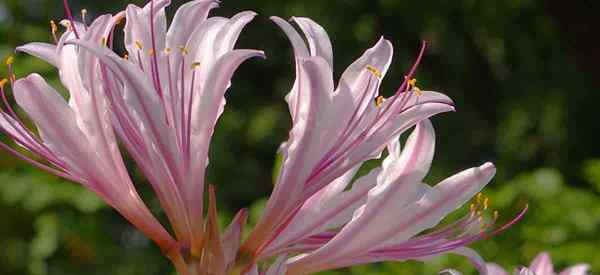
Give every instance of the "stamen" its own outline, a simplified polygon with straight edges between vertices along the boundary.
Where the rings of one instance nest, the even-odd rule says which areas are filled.
[[[485,210],[487,210],[489,205],[489,198],[487,197],[485,197],[483,204],[484,207],[482,208]]]
[[[383,96],[379,96],[375,99],[375,103],[376,107],[380,107],[383,103],[385,100]]]
[[[180,46],[179,49],[182,55],[184,55],[184,56],[188,54],[189,52],[188,48],[187,48],[184,46]]]
[[[367,64],[366,69],[370,72],[375,76],[379,78],[381,78],[383,76],[381,72],[381,71],[378,70],[378,69],[371,65],[368,65]]]
[[[195,62],[193,63],[192,63],[191,67],[193,68],[191,69],[196,69],[200,67],[201,65],[201,63],[199,62]]]
[[[129,60],[129,56],[130,55],[126,54],[122,57],[126,60]]]
[[[164,50],[165,54],[170,54],[172,50],[171,48],[165,48]]]
[[[477,193],[476,198],[477,204],[480,205],[482,201],[483,195],[482,193]]]
[[[5,85],[8,83],[8,79],[4,78],[1,80],[0,81],[0,89],[4,89]]]
[[[76,38],[79,39],[80,39],[80,37],[76,28],[74,25],[74,20],[67,0],[63,0],[63,4],[67,17],[69,21],[69,25],[71,26],[72,30],[74,33]]]
[[[55,42],[55,43],[59,43],[58,42],[57,34],[58,28],[54,20],[51,20],[50,23],[52,35]]]
[[[105,47],[107,46],[107,39],[106,37],[102,37],[101,40],[101,45]]]
[[[135,41],[135,46],[140,50],[144,49],[143,48],[143,47],[142,43],[138,40],[139,41]]]
[[[414,78],[412,79],[408,82],[408,83],[410,87],[415,87],[417,82],[418,81]]]
[[[5,61],[6,65],[10,65],[9,66],[13,65],[15,60],[14,56],[10,55],[12,56],[8,56]]]
[[[493,215],[493,220],[495,224],[496,222],[497,221],[499,217],[499,214],[498,210],[494,210]]]
[[[151,48],[148,52],[149,56],[154,56],[155,55],[155,51],[152,49]]]
[[[84,24],[86,21],[86,16],[88,12],[87,9],[82,9],[81,12],[82,20]]]
[[[56,33],[58,30],[58,28],[54,20],[50,20],[50,24],[52,33],[55,34],[56,34]]]

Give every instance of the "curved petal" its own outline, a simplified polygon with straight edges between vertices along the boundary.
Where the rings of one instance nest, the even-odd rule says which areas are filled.
[[[269,18],[282,29],[290,41],[293,47],[295,56],[297,58],[306,58],[310,56],[309,51],[303,39],[300,35],[294,28],[292,25],[285,20],[279,17],[274,16]]]
[[[225,266],[230,266],[235,260],[241,241],[243,230],[243,228],[247,221],[248,213],[246,209],[241,209],[236,215],[231,223],[228,227],[224,232],[221,239],[223,250]]]
[[[29,43],[22,46],[16,48],[17,51],[24,52],[41,59],[47,62],[55,67],[59,66],[58,65],[57,47],[54,45],[46,43],[35,42],[33,43]]]
[[[321,26],[309,18],[303,17],[293,17],[292,19],[298,24],[300,28],[304,33],[310,48],[311,55],[321,57],[327,61],[333,72],[333,51],[331,42],[329,37],[325,29]]]
[[[316,251],[290,264],[290,267],[312,270],[316,267],[326,265],[337,260],[359,255],[384,243],[387,239],[405,240],[424,230],[436,225],[446,215],[464,203],[483,188],[495,174],[495,168],[490,162],[479,167],[466,170],[443,181],[430,190],[420,199],[416,202],[403,207],[394,207],[394,202],[390,202],[373,217],[371,211],[365,211],[366,207],[357,210],[352,221],[347,225],[328,243]],[[389,217],[394,213],[406,213],[405,215]],[[369,224],[361,223],[365,219],[369,220]]]
[[[493,275],[489,273],[488,274],[488,269],[484,260],[478,253],[471,249],[466,247],[462,247],[453,250],[447,253],[452,253],[454,254],[461,255],[469,259],[469,260],[475,267],[478,270],[480,275]]]
[[[378,70],[381,74],[380,78],[384,78],[390,66],[393,56],[393,46],[391,42],[382,37],[373,47],[365,51],[365,53],[358,59],[351,64],[344,72],[341,77],[338,88],[343,90],[345,86],[352,94],[356,102],[360,97],[360,93],[362,90],[357,87],[360,80],[359,76],[364,73],[367,66],[372,66]]]
[[[537,275],[552,275],[554,274],[554,270],[552,262],[550,256],[548,252],[543,252],[539,254],[538,254],[531,263],[529,267],[530,270]]]
[[[510,274],[503,269],[503,268],[498,265],[494,263],[488,263],[486,264],[488,275],[508,275]]]
[[[533,272],[533,271],[526,267],[524,267],[515,272],[515,274],[522,275],[538,275]]]
[[[213,45],[214,47],[214,51],[217,57],[222,55],[232,50],[240,35],[242,30],[242,29],[258,14],[252,11],[245,11],[237,14],[232,17],[229,21],[227,25],[220,32],[217,36],[217,38]]]
[[[51,150],[57,153],[78,175],[82,175],[91,173],[99,178],[104,178],[96,173],[96,168],[93,159],[89,159],[92,155],[87,139],[82,139],[83,134],[79,128],[76,121],[75,114],[58,92],[48,85],[40,75],[32,74],[23,79],[17,80],[14,85],[15,94],[15,98],[20,107],[22,107],[36,124],[39,130],[43,140]],[[97,163],[98,166],[108,169],[108,167],[103,167],[104,163]]]
[[[166,46],[169,48],[175,48],[186,45],[191,35],[196,28],[205,22],[211,9],[218,7],[218,1],[212,0],[194,0],[196,1],[191,1],[182,5],[177,11],[170,26],[166,36]]]
[[[559,275],[584,275],[588,274],[588,270],[590,269],[590,265],[586,264],[577,264],[577,265],[569,267],[566,269],[560,272]]]

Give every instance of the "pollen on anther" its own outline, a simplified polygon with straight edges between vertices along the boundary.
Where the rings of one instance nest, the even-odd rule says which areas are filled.
[[[5,63],[7,64],[5,65],[10,65],[14,64],[14,60],[15,60],[13,56],[8,56],[6,59]]]
[[[8,81],[8,79],[4,78],[1,80],[0,81],[0,89],[4,89],[4,88]]]
[[[493,218],[494,222],[498,220],[499,216],[499,214],[498,210],[495,210],[493,213]]]
[[[366,69],[370,72],[375,76],[379,78],[381,78],[383,76],[381,72],[381,71],[378,70],[378,69],[371,65],[368,65],[367,64]]]
[[[375,99],[375,103],[376,107],[380,107],[383,103],[385,100],[383,96],[379,96]]]
[[[191,67],[193,68],[191,69],[196,69],[200,67],[201,65],[201,63],[199,62],[195,62],[193,63],[192,63]]]
[[[187,55],[189,52],[189,50],[184,46],[180,46],[179,49],[182,55]]]
[[[55,34],[58,30],[58,28],[54,20],[50,20],[50,24],[52,33]]]
[[[417,80],[413,78],[414,79],[411,79],[408,83],[410,87],[415,87],[417,82]]]
[[[164,51],[166,54],[170,54],[172,50],[171,48],[165,48]]]
[[[486,210],[488,209],[489,203],[489,199],[487,196],[484,200],[483,204],[484,208],[482,209]]]
[[[107,38],[103,37],[101,39],[101,45],[103,46],[107,46]]]
[[[143,48],[143,46],[141,42],[139,41],[135,41],[135,46],[140,50],[144,49]]]

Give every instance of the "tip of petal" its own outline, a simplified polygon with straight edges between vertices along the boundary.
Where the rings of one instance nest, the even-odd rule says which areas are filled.
[[[267,57],[264,51],[260,50],[256,50],[256,55],[254,56],[262,59],[267,59]]]
[[[496,168],[494,164],[490,162],[487,162],[485,163],[478,168],[485,177],[489,177],[493,176],[496,172]]]

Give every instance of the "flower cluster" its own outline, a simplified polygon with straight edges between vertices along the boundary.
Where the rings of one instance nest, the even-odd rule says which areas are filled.
[[[279,149],[284,161],[273,193],[260,220],[247,238],[241,238],[248,214],[242,209],[223,232],[219,230],[214,188],[203,183],[212,134],[225,105],[225,95],[235,70],[248,58],[265,56],[261,50],[234,49],[240,32],[257,15],[250,11],[239,13],[231,18],[209,17],[209,12],[220,4],[214,0],[193,0],[179,7],[169,27],[165,13],[169,0],[153,0],[144,7],[130,5],[122,12],[100,16],[88,24],[83,10],[81,21],[75,21],[65,0],[66,19],[59,23],[67,29],[59,35],[57,23],[51,22],[55,43],[30,43],[16,49],[43,59],[57,68],[62,83],[68,92],[68,102],[37,73],[18,79],[12,73],[12,58],[7,61],[11,77],[0,82],[5,108],[0,114],[0,128],[18,145],[37,157],[33,158],[2,142],[1,147],[35,166],[84,186],[97,194],[158,245],[182,275],[211,274],[259,274],[259,266],[275,258],[264,274],[303,274],[360,264],[387,261],[424,260],[447,252],[467,256],[484,275],[487,271],[484,260],[466,246],[504,230],[520,219],[527,209],[503,226],[497,226],[498,213],[489,209],[489,200],[479,192],[495,175],[495,165],[487,163],[458,173],[432,186],[422,183],[431,165],[435,149],[435,132],[429,117],[454,110],[453,100],[443,94],[419,89],[413,76],[425,50],[425,43],[403,82],[391,97],[385,98],[379,92],[381,83],[390,66],[393,50],[391,42],[383,38],[347,68],[336,85],[333,78],[333,51],[328,35],[322,27],[308,18],[292,18],[300,31],[278,16],[271,18],[285,33],[293,45],[297,79],[286,98],[293,123],[289,138]],[[140,198],[124,165],[118,143],[122,143],[149,181],[168,218],[173,235],[159,223]],[[6,84],[11,86],[17,103],[36,125],[37,132],[28,128],[4,95]],[[114,29],[124,21],[126,55],[118,56],[113,49]],[[463,218],[443,226],[437,226],[446,215],[474,198],[469,211]],[[382,165],[359,177],[355,176],[365,161],[382,158]],[[401,146],[400,137],[414,127],[405,144]],[[208,209],[204,209],[204,195],[208,188]]]

